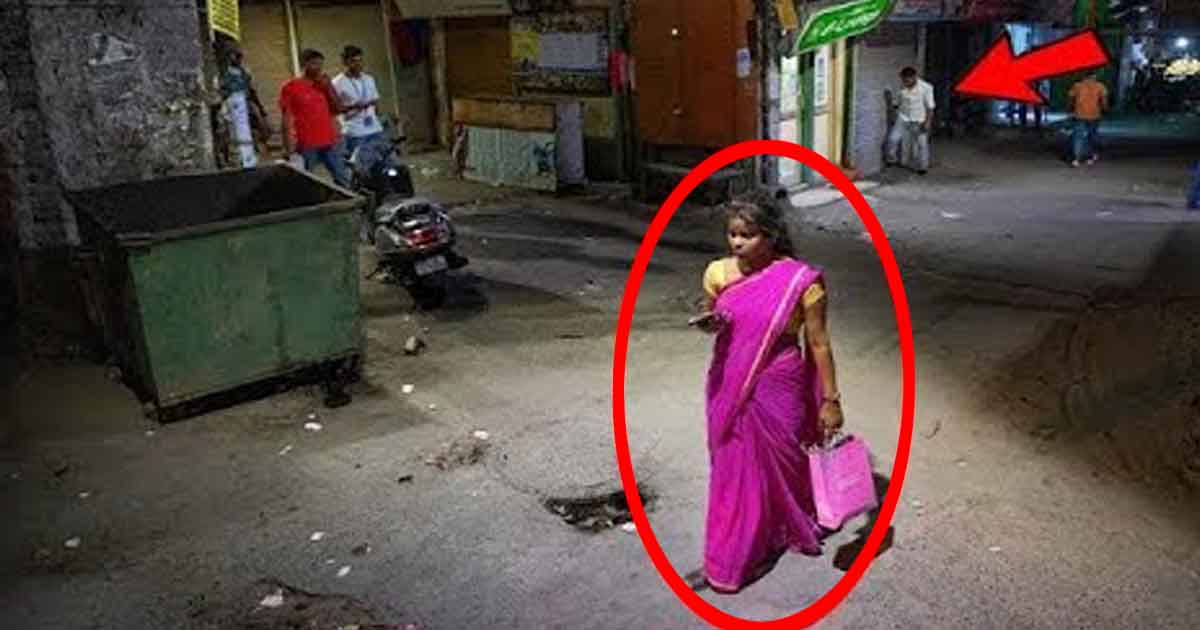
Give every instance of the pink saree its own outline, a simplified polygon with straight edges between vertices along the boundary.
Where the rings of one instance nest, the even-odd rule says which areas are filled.
[[[705,575],[714,590],[734,593],[768,572],[781,555],[789,550],[816,556],[821,550],[804,447],[820,439],[817,420],[820,384],[809,352],[802,352],[796,339],[785,334],[787,325],[804,292],[820,277],[820,272],[796,260],[784,259],[723,289],[714,308],[728,322],[717,337],[707,385],[708,442],[711,468],[706,528]]]

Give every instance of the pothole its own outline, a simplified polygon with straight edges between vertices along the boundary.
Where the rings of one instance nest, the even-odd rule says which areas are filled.
[[[633,521],[626,495],[623,491],[619,491],[595,496],[571,497],[554,497],[543,500],[543,506],[553,514],[561,518],[563,522],[579,530],[591,533],[596,533],[611,529]],[[657,498],[654,492],[640,483],[637,490],[645,510],[650,511]]]

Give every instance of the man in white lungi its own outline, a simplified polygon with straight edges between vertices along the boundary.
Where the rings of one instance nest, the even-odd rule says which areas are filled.
[[[924,176],[930,166],[930,149],[929,136],[933,129],[936,104],[933,86],[919,78],[916,68],[906,67],[900,73],[902,88],[898,94],[896,120],[888,134],[886,148],[886,158],[889,165],[903,164],[911,167]]]

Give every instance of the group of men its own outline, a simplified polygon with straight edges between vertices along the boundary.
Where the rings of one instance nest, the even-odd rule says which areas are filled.
[[[345,187],[350,185],[350,177],[344,157],[358,147],[382,139],[384,128],[376,110],[380,97],[375,81],[364,69],[364,54],[361,48],[349,44],[342,52],[344,71],[331,79],[324,71],[325,57],[319,50],[307,49],[300,53],[303,74],[286,82],[280,90],[279,103],[282,119],[282,143],[285,157],[299,156],[306,170],[313,170],[319,163],[327,170],[336,184]],[[242,166],[249,168],[257,163],[253,130],[268,128],[266,112],[243,65],[243,54],[236,49],[231,52],[222,82],[222,91],[226,101],[226,111],[231,123],[231,138],[237,146]]]
[[[887,136],[886,149],[886,162],[891,166],[903,163],[922,175],[926,174],[930,163],[930,149],[929,138],[934,126],[936,107],[934,87],[919,77],[915,68],[907,67],[900,72],[901,86],[895,103],[896,118]],[[1075,169],[1084,164],[1093,165],[1099,158],[1097,141],[1100,121],[1109,106],[1108,90],[1093,72],[1073,85],[1069,92],[1070,108],[1073,118],[1071,164]],[[911,159],[902,159],[901,150],[911,155]]]

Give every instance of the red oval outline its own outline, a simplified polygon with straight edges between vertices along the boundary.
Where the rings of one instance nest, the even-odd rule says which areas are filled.
[[[732,630],[740,628],[782,628],[809,627],[830,613],[851,591],[866,572],[883,540],[896,510],[905,476],[911,448],[915,400],[914,345],[909,307],[900,272],[885,232],[863,195],[836,166],[812,150],[790,142],[774,140],[752,140],[732,145],[709,157],[687,175],[656,213],[635,256],[625,288],[619,313],[614,349],[613,380],[613,415],[614,439],[621,481],[639,537],[659,574],[680,600],[702,619],[715,626]],[[789,617],[759,622],[742,619],[722,611],[694,593],[670,563],[654,535],[638,492],[635,473],[631,462],[626,423],[624,386],[629,335],[641,283],[662,233],[681,204],[699,184],[720,169],[736,161],[760,155],[771,155],[793,159],[815,170],[837,187],[853,206],[870,235],[879,256],[892,298],[897,325],[902,368],[901,430],[889,486],[875,524],[855,562],[832,589],[807,607]]]

